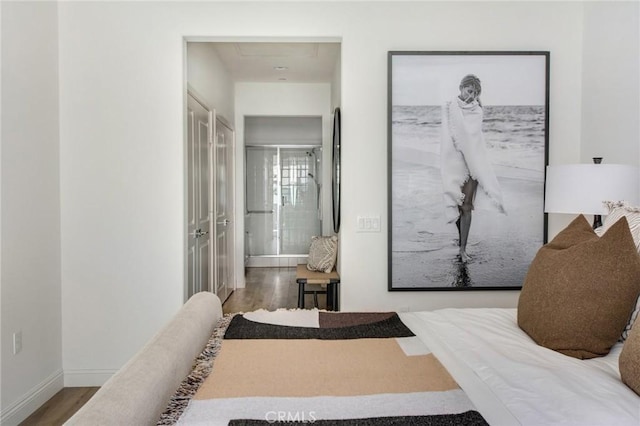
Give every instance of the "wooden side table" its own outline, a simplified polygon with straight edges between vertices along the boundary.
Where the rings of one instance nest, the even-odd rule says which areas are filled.
[[[299,285],[298,300],[298,308],[304,309],[305,302],[304,300],[305,294],[319,293],[319,292],[305,290],[305,284],[323,284],[327,286],[327,290],[320,293],[326,293],[327,297],[327,310],[339,311],[339,291],[340,277],[335,269],[328,273],[312,271],[308,270],[306,264],[298,264],[296,272],[296,281]]]

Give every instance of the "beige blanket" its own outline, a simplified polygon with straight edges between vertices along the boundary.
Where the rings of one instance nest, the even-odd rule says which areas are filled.
[[[317,321],[310,317],[309,311],[237,315],[233,318],[211,363],[211,370],[192,394],[186,407],[175,420],[179,425],[265,425],[277,422],[304,422],[330,425],[481,424],[486,424],[471,402],[435,356],[400,320],[395,313],[358,314],[315,312]],[[306,327],[296,326],[296,318],[303,318]],[[172,424],[165,417],[160,424]]]
[[[196,399],[252,397],[305,397],[329,395],[334,396],[346,396],[433,391],[445,391],[459,388],[457,384],[432,354],[407,356],[394,339],[355,339],[351,340],[231,340],[224,343],[211,374],[195,395]],[[244,368],[236,368],[240,359]]]

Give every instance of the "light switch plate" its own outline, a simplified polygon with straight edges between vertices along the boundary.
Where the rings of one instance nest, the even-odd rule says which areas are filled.
[[[379,215],[372,215],[370,216],[357,216],[357,232],[381,232],[381,220]]]

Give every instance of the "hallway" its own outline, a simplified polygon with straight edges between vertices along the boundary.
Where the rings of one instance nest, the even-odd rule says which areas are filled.
[[[261,309],[272,311],[280,308],[297,309],[298,285],[295,280],[295,274],[296,268],[246,268],[246,287],[235,290],[223,305],[223,313],[246,312]],[[326,297],[321,293],[318,297],[319,309],[326,309]],[[313,307],[313,295],[309,294],[305,296],[305,304],[306,308]]]

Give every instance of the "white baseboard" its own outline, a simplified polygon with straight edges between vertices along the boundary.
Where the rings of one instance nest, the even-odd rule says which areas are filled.
[[[308,263],[308,256],[304,255],[297,256],[293,255],[294,256],[250,256],[245,263],[246,268],[247,267],[295,267],[299,264]]]
[[[0,424],[8,426],[12,426],[17,425],[23,421],[64,387],[64,381],[63,372],[60,368],[39,384],[34,387],[19,399],[5,408],[0,413]]]
[[[80,370],[64,370],[64,387],[85,387],[102,386],[109,378],[115,374],[117,370],[91,370],[84,369]]]

